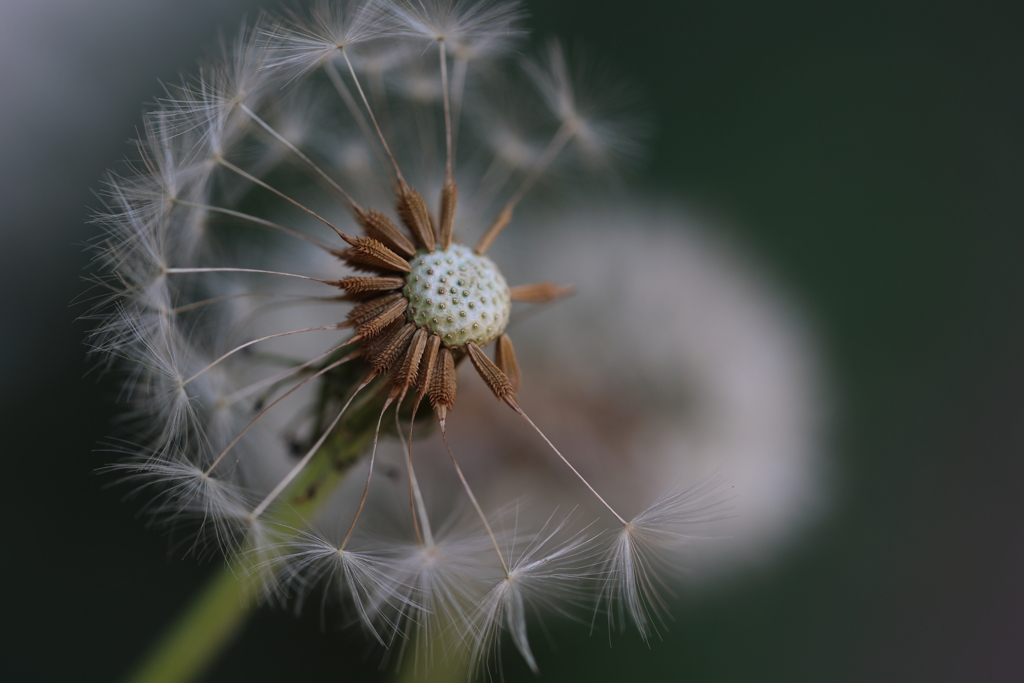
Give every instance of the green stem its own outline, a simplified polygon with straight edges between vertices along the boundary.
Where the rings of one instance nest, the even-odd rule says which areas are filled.
[[[449,628],[433,628],[426,632],[419,634],[415,643],[409,643],[409,647],[402,658],[401,664],[392,679],[392,683],[469,683],[477,677],[470,677],[471,656],[464,641]]]
[[[440,656],[431,661],[429,666],[425,667],[421,661],[418,666],[415,657],[408,657],[399,670],[392,682],[397,683],[466,683],[471,680],[469,676],[469,661],[468,656],[458,656],[454,653]]]
[[[250,565],[243,560],[247,554],[243,548],[236,559],[225,564],[125,680],[126,683],[186,683],[200,677],[221,651],[230,644],[252,612],[260,592],[260,578],[252,574]],[[365,450],[371,439],[380,405],[378,401],[370,400],[352,408],[352,417],[339,427],[301,474],[282,495],[280,504],[275,504],[273,518],[278,525],[299,529],[304,528]],[[374,395],[372,386],[368,396]]]
[[[220,651],[230,643],[245,621],[251,601],[252,592],[233,570],[238,568],[226,564],[218,572],[127,680],[128,683],[176,683],[193,680],[206,669]]]

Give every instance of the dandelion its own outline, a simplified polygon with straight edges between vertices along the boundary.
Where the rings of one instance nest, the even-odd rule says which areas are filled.
[[[142,491],[158,491],[148,510],[157,521],[192,530],[190,547],[198,551],[211,539],[239,576],[257,579],[269,598],[301,607],[326,586],[339,596],[345,612],[381,646],[426,667],[438,657],[463,658],[469,667],[488,661],[504,633],[533,669],[527,615],[547,610],[573,615],[603,609],[649,636],[688,527],[721,516],[721,486],[707,486],[620,506],[613,483],[590,474],[596,461],[556,443],[518,398],[524,376],[509,331],[514,301],[533,307],[566,297],[574,288],[544,280],[511,286],[488,253],[540,185],[567,186],[581,172],[610,171],[636,151],[642,122],[624,107],[621,89],[594,86],[593,74],[579,72],[558,43],[550,42],[540,59],[515,59],[525,33],[522,11],[516,2],[350,0],[314,3],[310,13],[260,18],[196,76],[176,87],[147,115],[137,161],[108,181],[105,211],[97,218],[107,232],[95,250],[101,271],[94,347],[125,373],[133,441],[117,443],[127,460],[113,467]],[[467,366],[522,425],[523,453],[541,450],[567,508],[523,515],[493,489],[512,478],[497,460],[484,477],[489,450],[452,448],[449,418],[461,410],[459,365]],[[420,446],[434,422],[441,442]],[[535,494],[547,485],[533,482],[515,495]],[[617,333],[600,332],[593,339],[612,343]],[[593,314],[600,319],[619,315],[608,307]],[[593,518],[567,512],[581,504]],[[435,467],[440,444],[446,470]],[[480,413],[475,397],[465,413]],[[457,238],[476,234],[471,247]]]

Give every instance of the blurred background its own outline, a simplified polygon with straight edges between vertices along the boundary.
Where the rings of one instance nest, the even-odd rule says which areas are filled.
[[[857,3],[536,0],[527,3],[536,41],[549,34],[584,43],[638,84],[659,123],[648,166],[629,182],[640,189],[719,216],[796,299],[816,328],[834,392],[830,449],[835,481],[825,514],[779,558],[720,587],[690,590],[680,597],[664,639],[647,645],[633,634],[609,640],[575,624],[549,623],[553,646],[537,645],[542,680],[833,681],[1024,681],[1024,496],[1020,494],[1024,437],[1024,269],[1018,264],[1024,251],[1024,7],[1019,3],[864,1]],[[117,387],[87,374],[79,296],[87,261],[81,247],[95,232],[85,223],[103,172],[125,155],[145,104],[160,92],[160,82],[188,72],[219,32],[230,35],[258,6],[248,1],[4,0],[0,4],[0,307],[0,401],[6,439],[5,668],[18,680],[113,681],[128,669],[215,567],[170,552],[167,540],[144,525],[94,471],[110,458],[95,446],[112,428]],[[271,680],[286,676],[373,680],[381,675],[360,639],[322,631],[317,619],[263,609],[208,676],[210,681]],[[505,680],[534,680],[515,655],[506,657]]]

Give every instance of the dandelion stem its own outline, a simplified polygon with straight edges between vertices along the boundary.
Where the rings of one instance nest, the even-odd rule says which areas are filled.
[[[392,681],[394,683],[463,683],[474,680],[470,675],[471,657],[455,654],[467,646],[450,630],[439,629],[430,631],[430,641],[425,646],[426,651],[446,652],[448,656],[440,656],[432,658],[429,666],[423,666],[423,662],[416,657],[406,657],[401,661],[399,669]]]
[[[193,680],[204,671],[222,649],[231,642],[246,620],[251,587],[237,576],[230,566],[224,566],[213,578],[138,668],[126,679],[126,683],[177,683]]]
[[[199,677],[242,629],[258,599],[259,578],[251,573],[244,549],[237,559],[221,568],[125,680],[125,683],[186,683]],[[369,424],[360,422],[353,430],[346,429],[346,438],[331,441],[331,448],[321,466],[311,467],[292,484],[291,490],[303,495],[286,495],[289,504],[280,506],[278,523],[300,529],[328,499],[339,483],[343,481],[347,470],[338,466],[355,462],[365,450],[370,438]],[[304,494],[312,488],[317,492],[311,497]]]

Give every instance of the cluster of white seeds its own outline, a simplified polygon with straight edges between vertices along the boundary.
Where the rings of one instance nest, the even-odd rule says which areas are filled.
[[[471,341],[481,346],[488,344],[503,332],[509,318],[511,304],[509,288],[505,280],[491,260],[475,253],[465,246],[454,244],[447,249],[421,253],[410,261],[412,268],[403,291],[409,302],[407,317],[410,322],[440,336],[443,344],[449,347],[461,348]]]

